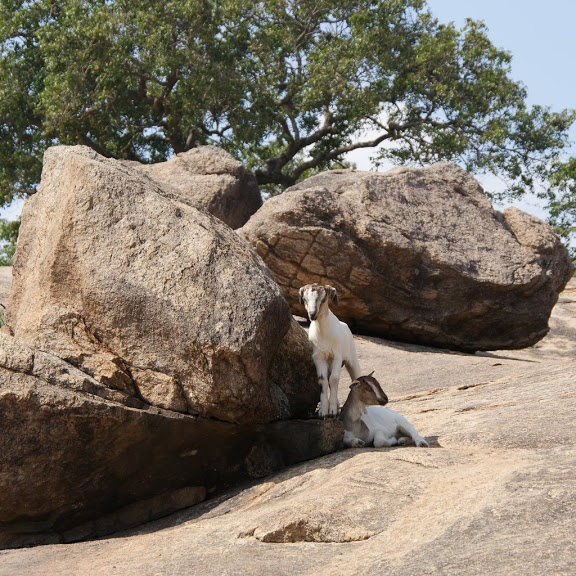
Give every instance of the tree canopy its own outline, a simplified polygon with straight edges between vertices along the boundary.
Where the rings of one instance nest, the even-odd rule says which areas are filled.
[[[554,225],[557,233],[567,241],[576,239],[576,158],[571,158],[564,162],[556,162],[553,167],[552,172],[549,178],[551,186],[547,192],[549,202],[548,206],[550,213],[550,223]],[[573,243],[569,248],[573,259],[576,265],[576,247]]]
[[[525,87],[511,78],[511,54],[492,45],[484,24],[469,20],[461,30],[438,22],[428,10],[425,0],[140,0],[0,0],[0,205],[34,192],[39,181],[43,151],[51,144],[86,144],[105,156],[156,163],[202,143],[222,146],[254,171],[259,183],[277,191],[312,173],[344,164],[346,152],[381,145],[378,158],[419,165],[441,160],[456,161],[471,172],[493,172],[508,181],[507,195],[520,195],[551,175],[568,140],[568,130],[576,117],[574,111],[555,112],[544,106],[527,107]]]

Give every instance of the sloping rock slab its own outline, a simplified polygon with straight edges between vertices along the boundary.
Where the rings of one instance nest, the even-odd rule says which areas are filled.
[[[494,210],[477,182],[456,165],[441,163],[425,169],[399,168],[383,173],[344,171],[326,172],[308,179],[267,202],[240,231],[262,257],[282,287],[293,312],[300,315],[306,313],[298,301],[298,288],[305,284],[316,282],[334,285],[339,293],[338,317],[360,332],[405,341],[467,351],[519,348],[534,344],[547,333],[550,313],[573,270],[567,251],[547,224],[516,209],[508,209],[502,214]]]
[[[59,356],[112,389],[116,389],[164,409],[242,423],[265,422],[293,417],[306,417],[315,410],[318,397],[315,372],[305,332],[293,320],[282,292],[261,259],[233,230],[203,210],[181,202],[168,188],[164,189],[131,164],[101,157],[87,147],[53,147],[46,152],[40,190],[25,204],[13,271],[12,289],[6,322],[19,341]]]
[[[494,381],[477,380],[477,385],[462,389],[449,380],[441,390],[428,390],[411,399],[391,400],[391,405],[409,418],[429,441],[431,448],[400,447],[389,449],[345,450],[292,468],[140,528],[103,541],[7,551],[0,557],[0,575],[24,574],[32,576],[48,574],[106,576],[112,569],[124,575],[185,573],[197,568],[205,576],[219,576],[229,573],[254,576],[281,575],[328,576],[450,574],[512,576],[549,574],[572,576],[576,568],[576,498],[573,479],[576,468],[576,397],[573,384],[576,378],[576,362],[563,359],[555,362],[514,362],[517,371]],[[450,362],[454,355],[431,350],[424,354],[430,373],[440,379],[445,362]],[[462,356],[469,374],[475,374],[478,356]],[[411,346],[405,352],[415,355]]]
[[[166,162],[151,164],[130,163],[152,178],[161,185],[174,190],[182,202],[190,205],[202,207],[234,229],[243,226],[248,220],[263,204],[256,179],[243,165],[224,150],[211,146],[201,146],[179,154]]]
[[[18,343],[7,335],[0,336],[0,548],[70,541],[99,536],[157,518],[201,501],[206,497],[244,480],[261,477],[290,464],[322,455],[340,448],[343,431],[338,421],[305,420],[278,421],[268,424],[241,425],[200,418],[152,407],[122,392],[111,390],[81,371],[52,355]]]

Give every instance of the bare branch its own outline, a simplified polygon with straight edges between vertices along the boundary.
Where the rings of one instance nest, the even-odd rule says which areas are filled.
[[[342,155],[357,149],[375,147],[391,137],[391,133],[386,133],[370,141],[360,142],[339,147],[331,151],[326,151],[319,154],[310,160],[299,165],[295,171],[291,175],[295,183],[301,175],[307,170],[315,168],[324,162],[338,159]]]

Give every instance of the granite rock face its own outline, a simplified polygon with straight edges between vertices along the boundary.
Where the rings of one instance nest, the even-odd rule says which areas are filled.
[[[338,421],[304,420],[287,420],[264,424],[237,424],[196,417],[154,407],[122,391],[109,388],[57,356],[21,343],[0,332],[0,549],[38,544],[58,543],[100,536],[146,522],[202,501],[209,496],[242,481],[262,477],[285,466],[334,451],[340,446],[343,432]]]
[[[390,399],[390,407],[406,416],[429,442],[430,448],[405,447],[349,449],[311,461],[232,490],[166,518],[98,542],[84,542],[6,551],[0,555],[0,576],[23,574],[34,576],[50,574],[108,576],[111,569],[126,576],[149,574],[185,574],[198,565],[205,576],[221,576],[228,573],[255,576],[281,575],[329,576],[449,574],[515,576],[550,574],[572,576],[576,571],[576,498],[574,487],[576,468],[576,364],[575,357],[576,282],[572,280],[553,312],[551,333],[536,346],[522,350],[468,355],[363,336],[355,338],[362,366],[373,368]],[[341,402],[348,388],[340,385]]]
[[[74,365],[108,387],[119,390],[160,408],[236,422],[255,423],[309,415],[315,408],[318,395],[310,349],[303,330],[293,323],[288,305],[266,266],[250,247],[227,226],[201,209],[184,204],[129,164],[103,158],[86,147],[57,147],[47,150],[40,191],[25,204],[13,272],[12,291],[5,320],[17,340],[53,354]],[[283,341],[289,332],[292,343],[300,330],[298,346],[291,347]]]
[[[298,301],[298,287],[313,282],[333,285],[339,292],[339,305],[335,310],[337,316],[358,331],[390,338],[468,351],[525,347],[534,344],[547,333],[550,313],[573,270],[567,251],[549,225],[512,207],[501,214],[494,210],[478,183],[463,170],[453,164],[441,163],[424,169],[397,168],[385,173],[330,171],[310,178],[268,201],[240,231],[262,257],[282,287],[293,312],[303,315],[304,311]]]
[[[334,451],[341,445],[343,432],[340,422],[305,419],[314,414],[319,395],[307,333],[294,321],[281,291],[257,254],[231,228],[204,210],[190,205],[130,164],[105,158],[84,147],[58,147],[47,150],[40,189],[24,206],[5,323],[0,338],[0,548],[83,539],[130,527],[191,505],[244,480],[259,478],[287,465]]]
[[[134,162],[127,163],[147,175],[166,189],[177,195],[180,201],[186,204],[202,207],[234,229],[241,227],[262,206],[262,200],[255,177],[242,164],[222,149],[211,146],[201,146],[179,154],[166,162],[153,164],[141,164]]]

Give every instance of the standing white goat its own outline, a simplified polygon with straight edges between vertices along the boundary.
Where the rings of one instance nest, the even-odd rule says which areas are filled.
[[[370,375],[366,376],[361,376],[351,384],[349,395],[342,409],[340,417],[344,425],[344,444],[348,447],[361,447],[373,443],[375,448],[406,444],[409,439],[413,440],[416,446],[428,447],[428,443],[418,433],[414,427],[400,414],[384,406],[389,401],[377,380]]]
[[[360,376],[361,371],[352,334],[348,326],[339,320],[330,310],[328,300],[337,305],[337,293],[335,288],[328,285],[324,286],[314,283],[302,287],[299,292],[302,305],[306,308],[310,320],[309,339],[313,346],[313,359],[316,369],[321,390],[319,417],[336,416],[339,408],[338,399],[338,387],[342,365],[345,365],[348,372],[353,380]]]

